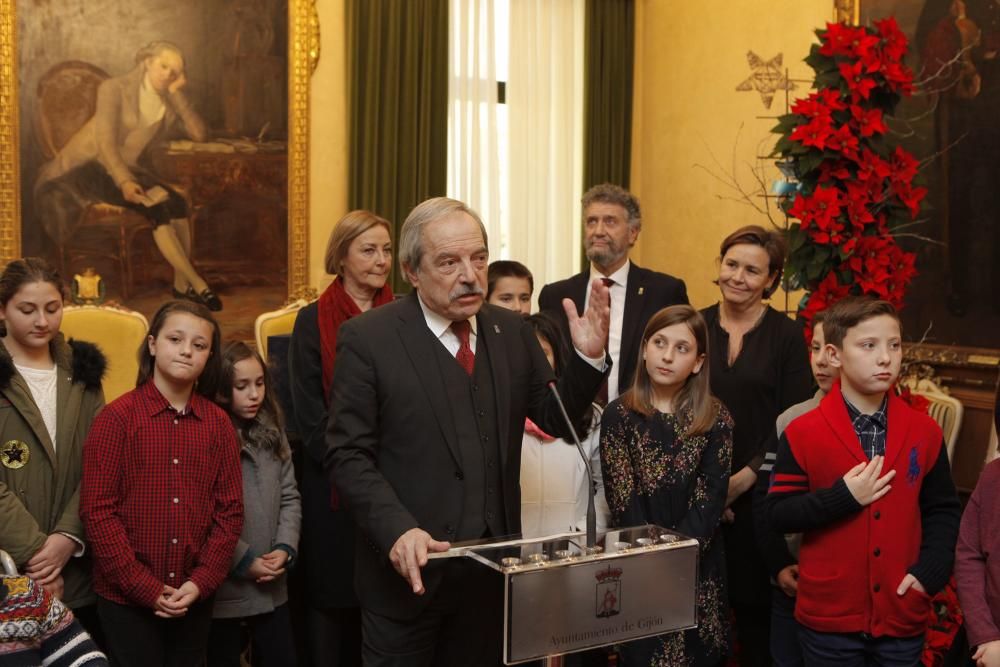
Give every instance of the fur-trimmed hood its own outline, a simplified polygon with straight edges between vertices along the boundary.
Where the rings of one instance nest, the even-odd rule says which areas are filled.
[[[84,341],[70,340],[66,342],[62,333],[58,333],[50,344],[53,358],[58,366],[70,371],[72,382],[82,384],[87,390],[100,389],[107,369],[106,358],[97,345]],[[3,339],[0,339],[0,390],[7,389],[16,372],[13,361],[5,346]]]

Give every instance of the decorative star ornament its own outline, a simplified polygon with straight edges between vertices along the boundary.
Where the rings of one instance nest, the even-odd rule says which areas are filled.
[[[751,76],[742,82],[736,87],[736,91],[745,92],[754,90],[758,91],[765,108],[770,109],[775,92],[782,90],[794,90],[797,86],[792,82],[788,81],[782,68],[783,56],[780,52],[770,60],[766,61],[752,51],[748,51],[747,60],[752,72]]]

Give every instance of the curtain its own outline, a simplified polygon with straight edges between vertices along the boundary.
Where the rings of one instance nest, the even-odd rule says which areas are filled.
[[[480,214],[489,235],[492,256],[500,257],[505,225],[502,219],[500,184],[500,161],[498,157],[498,126],[497,121],[498,87],[496,69],[496,28],[494,0],[450,0],[450,13],[448,116],[448,196],[465,202]]]
[[[510,129],[509,192],[510,228],[509,257],[522,262],[534,273],[536,289],[547,283],[567,277],[577,272],[582,230],[580,204],[583,162],[583,106],[584,0],[511,0],[510,33],[510,73],[506,89]]]
[[[608,182],[628,188],[630,176],[634,49],[635,45],[635,0],[586,0],[586,15],[585,98],[584,167],[583,188],[587,189],[597,184]]]
[[[448,68],[448,0],[347,0],[350,130],[348,207],[368,209],[390,220],[395,228],[394,239],[398,242],[398,231],[410,210],[423,199],[446,194]],[[398,265],[392,273],[394,289],[398,292],[407,290]],[[322,109],[313,108],[313,113],[322,113]]]

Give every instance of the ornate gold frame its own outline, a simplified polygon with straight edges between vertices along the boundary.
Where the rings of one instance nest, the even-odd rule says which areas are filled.
[[[839,22],[844,22],[856,25],[860,23],[860,0],[834,0],[834,21]]]
[[[289,80],[288,205],[288,294],[293,298],[308,291],[309,157],[310,78],[318,63],[320,51],[319,22],[315,0],[289,0],[289,47],[288,58]],[[21,255],[21,230],[19,118],[16,18],[16,0],[0,0],[0,261],[4,264]]]

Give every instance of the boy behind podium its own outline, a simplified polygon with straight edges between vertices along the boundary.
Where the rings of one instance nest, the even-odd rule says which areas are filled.
[[[816,409],[792,421],[781,437],[765,509],[774,528],[783,532],[804,532],[795,616],[799,624],[805,664],[812,666],[919,665],[931,597],[947,583],[952,569],[960,512],[940,428],[930,417],[909,407],[893,391],[902,360],[900,321],[891,303],[851,296],[829,308],[823,322],[830,365],[840,369],[840,378]]]

